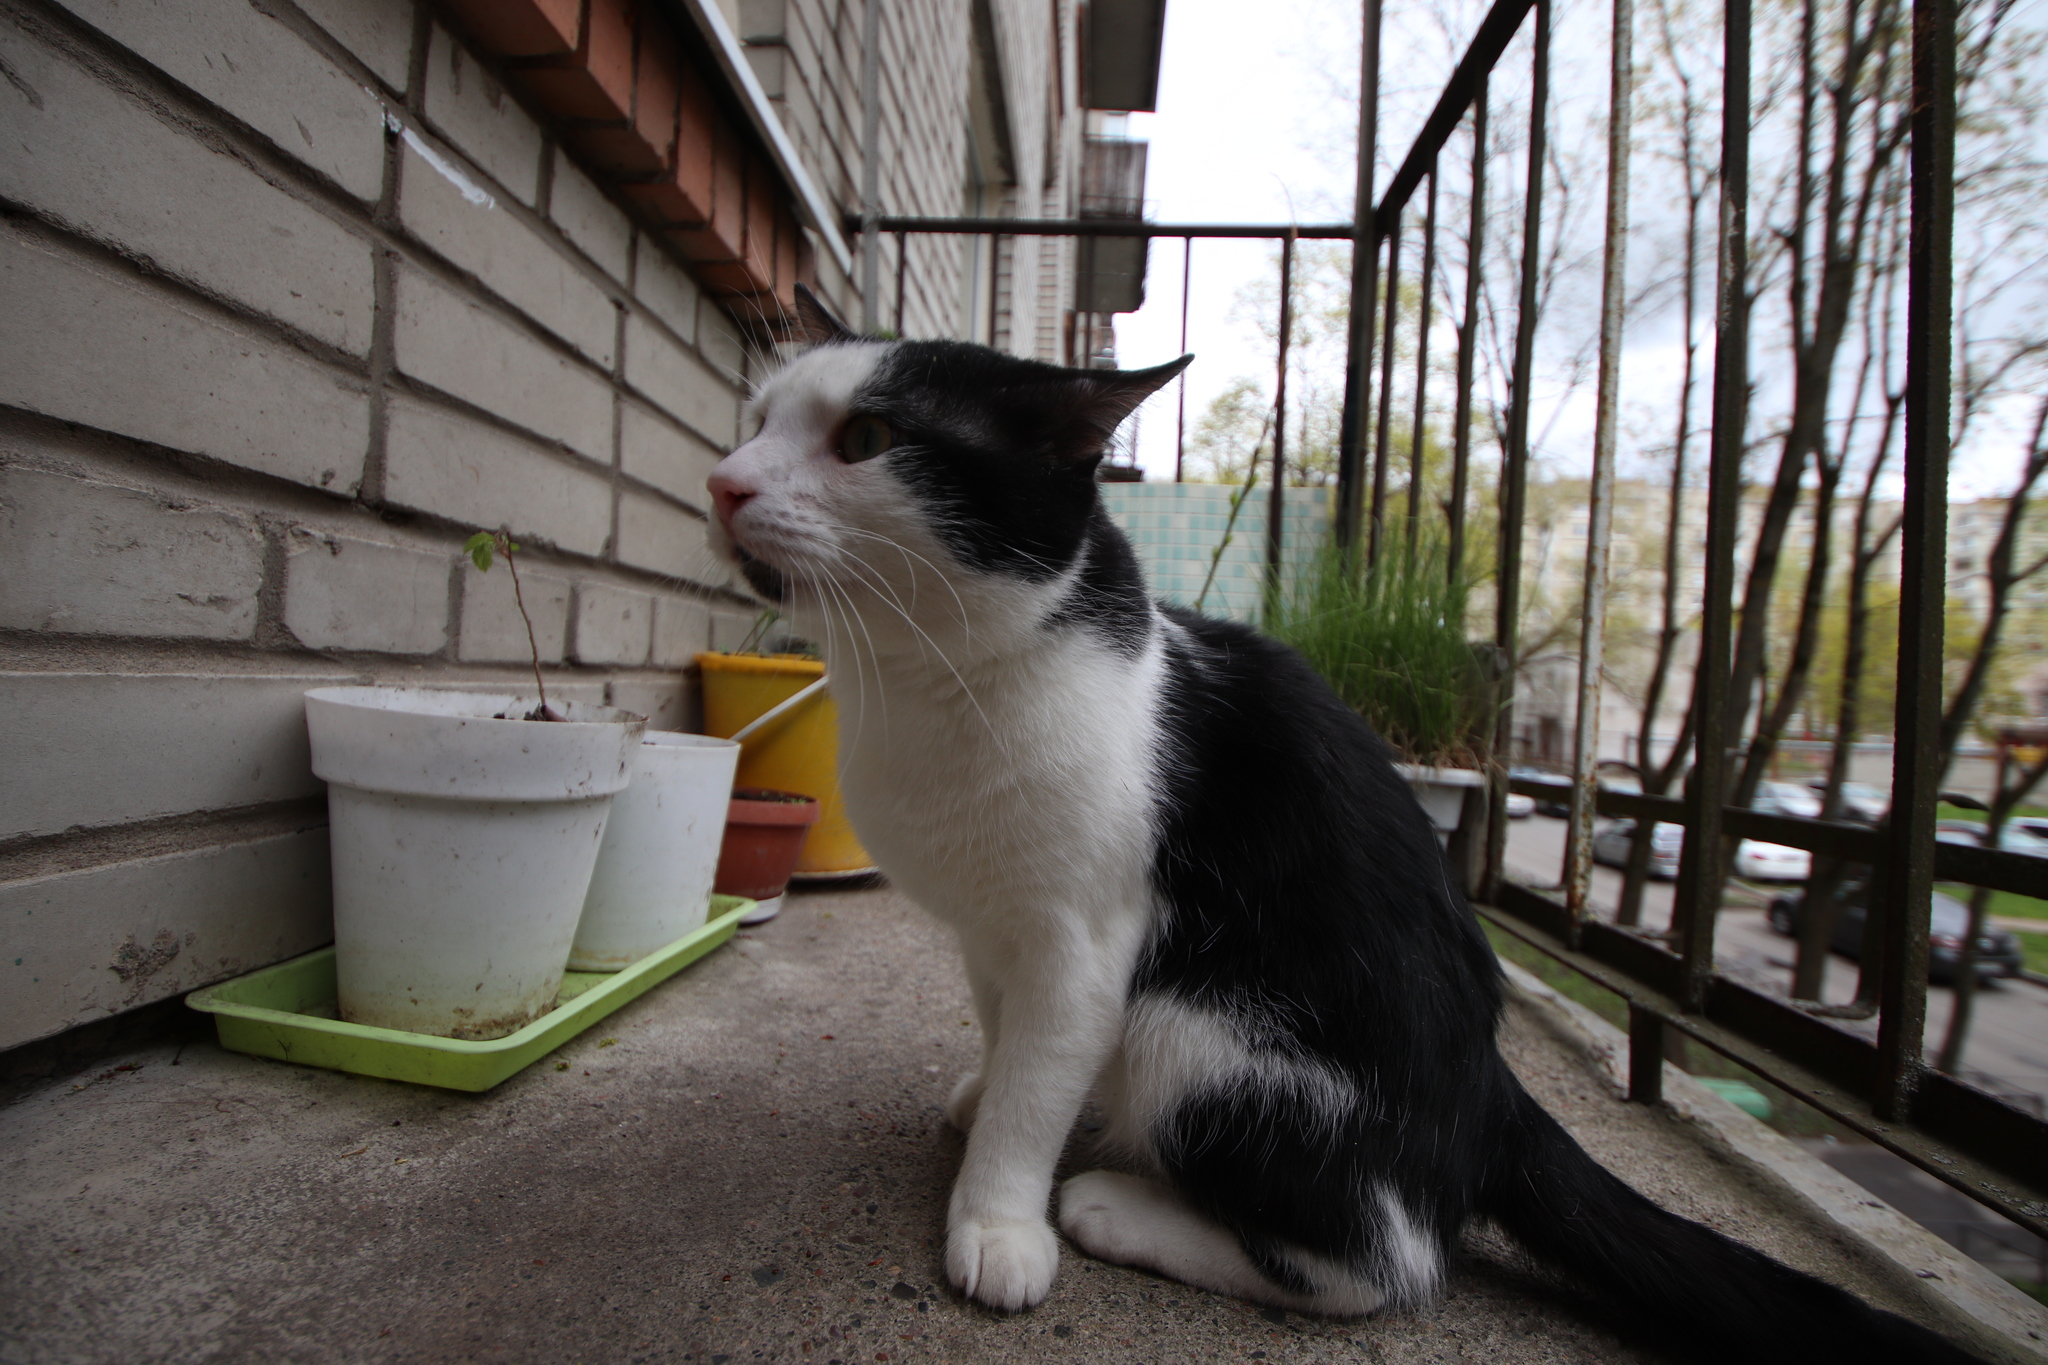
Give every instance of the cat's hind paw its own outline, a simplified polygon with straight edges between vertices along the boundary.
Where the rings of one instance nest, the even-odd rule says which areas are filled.
[[[1049,1293],[1058,1264],[1058,1243],[1052,1229],[1043,1222],[1007,1221],[985,1223],[963,1222],[950,1229],[946,1256],[948,1278],[970,1298],[1002,1312],[1016,1312],[1039,1304]]]
[[[961,1078],[953,1089],[945,1107],[945,1118],[959,1132],[966,1133],[971,1130],[984,1089],[984,1083],[980,1072],[971,1072]]]

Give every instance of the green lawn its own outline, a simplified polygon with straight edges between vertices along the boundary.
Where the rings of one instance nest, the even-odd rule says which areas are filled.
[[[1937,805],[1937,820],[1965,820],[1983,822],[1987,817],[1984,811],[1966,809],[1943,802]],[[2015,816],[2033,818],[2048,818],[2048,807],[2024,805],[2011,812]]]

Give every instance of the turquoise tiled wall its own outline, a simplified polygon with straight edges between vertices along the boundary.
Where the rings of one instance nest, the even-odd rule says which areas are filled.
[[[1208,571],[1211,556],[1225,532],[1233,486],[1210,484],[1106,483],[1099,486],[1107,511],[1135,546],[1154,595],[1179,604],[1193,606]],[[1239,516],[1202,609],[1207,613],[1255,623],[1261,610],[1270,491],[1256,488]],[[1328,536],[1334,496],[1328,488],[1288,488],[1284,494],[1282,555],[1285,566],[1312,558]]]

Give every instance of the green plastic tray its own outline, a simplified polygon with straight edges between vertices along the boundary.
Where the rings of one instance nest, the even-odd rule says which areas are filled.
[[[754,902],[737,897],[713,896],[710,919],[703,927],[616,973],[565,972],[556,1008],[504,1038],[485,1041],[461,1040],[344,1022],[336,1017],[334,951],[332,946],[190,994],[188,1006],[214,1015],[220,1044],[230,1050],[351,1073],[472,1092],[490,1089],[729,940]]]

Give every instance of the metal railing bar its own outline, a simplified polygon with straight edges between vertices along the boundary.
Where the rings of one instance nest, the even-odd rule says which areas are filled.
[[[1269,496],[1265,597],[1268,617],[1277,612],[1282,589],[1281,566],[1285,504],[1285,452],[1287,383],[1292,322],[1292,266],[1295,241],[1291,234],[1282,239],[1279,281],[1279,317],[1273,435],[1272,480]]]
[[[1730,685],[1735,543],[1740,513],[1740,468],[1744,445],[1748,379],[1747,306],[1747,245],[1750,108],[1750,0],[1725,0],[1720,225],[1721,253],[1717,285],[1712,421],[1709,448],[1706,580],[1693,705],[1696,759],[1684,794],[1689,808],[1688,830],[1673,907],[1673,924],[1686,965],[1685,1003],[1694,1010],[1703,1007],[1725,862],[1722,823],[1727,776],[1727,708]]]
[[[1517,316],[1500,487],[1496,571],[1496,647],[1503,695],[1499,699],[1492,752],[1503,756],[1512,752],[1514,679],[1517,670],[1523,524],[1526,514],[1526,488],[1535,330],[1537,325],[1543,190],[1547,134],[1550,33],[1550,0],[1535,0],[1535,24]],[[1482,883],[1488,894],[1499,883],[1505,856],[1506,827],[1504,765],[1495,763],[1488,785],[1487,844]]]
[[[1192,241],[1183,238],[1183,276],[1180,297],[1180,317],[1179,354],[1186,355],[1189,325]],[[1185,420],[1187,374],[1184,369],[1177,379],[1177,410],[1175,484],[1184,482]]]
[[[1765,813],[1734,806],[1722,807],[1722,830],[1728,837],[1754,839],[1873,866],[1881,864],[1890,835],[1868,826]],[[1933,879],[1937,881],[1985,887],[2048,900],[2048,857],[1942,841],[1935,844]],[[1651,796],[1601,788],[1595,808],[1599,815],[1686,825],[1689,816],[1687,804],[1680,798]],[[1507,788],[1518,793],[1567,801],[1572,790],[1569,781],[1511,778]]]
[[[1943,765],[1939,739],[1943,688],[1951,316],[1955,90],[1955,0],[1914,0],[1906,369],[1898,656],[1890,836],[1877,874],[1888,900],[1883,920],[1886,943],[1879,984],[1879,1044],[1885,1064],[1876,1108],[1887,1115],[1904,1115],[1921,1078],[1930,902],[1936,847],[1933,828]]]
[[[1191,224],[1157,223],[1135,219],[1045,219],[882,215],[874,220],[879,231],[944,235],[978,235],[1176,238],[1283,239],[1291,236],[1299,240],[1351,240],[1356,234],[1351,224]]]
[[[1472,400],[1485,214],[1485,183],[1488,82],[1483,72],[1473,99],[1473,140],[1464,306],[1458,337],[1452,483],[1448,535],[1448,575],[1455,584],[1463,575],[1466,503],[1471,449]]]
[[[1373,461],[1373,476],[1368,523],[1368,564],[1377,563],[1384,537],[1386,489],[1390,460],[1392,382],[1398,321],[1399,257],[1402,237],[1400,215],[1396,214],[1392,222],[1388,224],[1384,310],[1381,341],[1381,370]]]
[[[1538,0],[1496,0],[1443,90],[1438,101],[1389,185],[1375,216],[1382,225],[1402,209],[1436,161],[1447,140],[1486,85],[1489,74],[1497,64],[1524,18]],[[1544,100],[1532,97],[1532,107],[1541,110]]]
[[[1783,1036],[1760,1042],[1719,1021],[1681,1008],[1677,997],[1657,991],[1586,951],[1572,952],[1560,938],[1501,906],[1476,905],[1480,918],[1576,971],[1627,1002],[1632,1014],[1641,1009],[1715,1052],[1751,1070],[1812,1107],[2038,1235],[2048,1236],[2048,1200],[2043,1197],[2040,1153],[2048,1124],[1944,1075],[1929,1085],[1943,1103],[1967,1110],[1977,1125],[1942,1142],[1925,1126],[1924,1117],[1935,1105],[1916,1106],[1912,1123],[1883,1117],[1839,1081],[1782,1055]],[[1800,1026],[1827,1028],[1848,1044],[1865,1048],[1875,1070],[1877,1048],[1811,1017],[1773,1019],[1788,1032]],[[1504,883],[1509,900],[1545,900],[1529,890]],[[1761,1006],[1794,1015],[1791,1006],[1748,992]],[[1997,1130],[1990,1144],[1970,1140],[1985,1136],[1986,1119]],[[1561,922],[1564,907],[1547,901]],[[1734,983],[1716,982],[1716,996]],[[1990,1146],[1999,1158],[1994,1164],[1984,1147]]]
[[[1438,178],[1432,166],[1425,204],[1423,262],[1420,277],[1414,414],[1411,431],[1410,478],[1407,501],[1407,553],[1409,563],[1413,565],[1418,549],[1425,447],[1426,391],[1436,256]]]
[[[1361,31],[1359,102],[1354,195],[1354,233],[1350,283],[1345,382],[1340,412],[1335,539],[1347,552],[1357,544],[1362,508],[1365,431],[1373,353],[1373,319],[1377,300],[1377,231],[1373,207],[1377,157],[1377,124],[1382,11],[1380,0],[1364,0]]]

